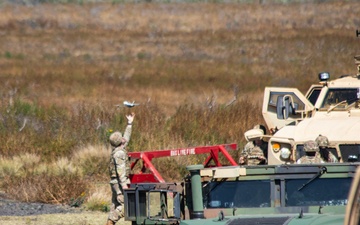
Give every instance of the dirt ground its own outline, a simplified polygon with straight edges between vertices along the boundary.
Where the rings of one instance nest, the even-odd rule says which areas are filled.
[[[5,225],[15,225],[13,224],[20,225],[50,225],[48,224],[56,225],[97,225],[106,223],[107,214],[98,212],[85,212],[81,213],[77,213],[55,214],[47,214],[28,216],[0,216],[0,224]],[[127,225],[132,223],[121,221],[116,224],[123,225]]]
[[[57,205],[38,203],[27,203],[16,201],[10,199],[2,192],[0,192],[0,224],[3,225],[47,225],[51,224],[56,225],[94,225],[105,224],[108,214],[103,212],[98,212],[88,211],[77,208],[67,206]],[[121,220],[117,224],[123,225],[127,225],[132,223]]]
[[[57,205],[38,203],[26,203],[12,200],[8,198],[4,193],[0,193],[0,224],[5,225],[11,225],[15,224],[28,225],[34,224],[43,225],[52,224],[65,225],[80,225],[101,224],[105,223],[107,217],[107,213],[84,211],[78,208],[74,208],[67,206]],[[125,222],[119,224],[126,224]]]

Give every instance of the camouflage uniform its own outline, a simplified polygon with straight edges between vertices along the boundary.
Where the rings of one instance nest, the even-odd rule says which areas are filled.
[[[266,157],[267,159],[267,143],[262,141],[260,142],[263,142],[259,145],[256,144],[255,141],[249,141],[245,146],[243,151],[241,155],[241,157],[244,157],[245,161],[246,162],[242,164],[250,165],[254,165],[265,164],[267,163]]]
[[[299,159],[297,160],[297,164],[309,164],[324,163],[324,162],[319,152],[319,148],[316,142],[314,141],[308,141],[304,143],[304,150],[306,154]]]
[[[324,159],[328,162],[338,162],[338,160],[336,156],[328,150],[326,149],[329,145],[329,141],[327,137],[325,136],[319,135],[316,139],[315,141],[318,145],[320,149],[320,153]]]
[[[131,122],[130,124],[129,122],[125,130],[124,136],[118,131],[111,134],[109,138],[112,149],[109,165],[110,184],[112,192],[112,204],[111,206],[107,224],[114,224],[121,219],[124,215],[123,206],[124,202],[123,189],[126,188],[129,183],[128,174],[128,157],[127,152],[125,148],[127,145],[130,139],[132,128]]]
[[[256,125],[252,128],[260,130],[260,133],[255,136],[251,136],[253,141],[249,141],[244,147],[239,159],[239,164],[242,165],[252,165],[267,164],[267,155],[268,143],[264,141],[263,142],[263,137],[266,133],[266,129],[265,126],[261,125]]]

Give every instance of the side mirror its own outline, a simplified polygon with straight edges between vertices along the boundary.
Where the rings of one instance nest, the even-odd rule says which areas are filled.
[[[276,106],[277,104],[277,118],[280,119],[287,119],[289,118],[289,114],[296,115],[296,111],[298,107],[298,105],[296,102],[295,104],[291,95],[285,95],[283,96],[278,96]]]
[[[289,102],[289,97],[283,96],[278,96],[276,106],[277,104],[277,118],[280,119],[287,119],[289,116],[290,103]]]

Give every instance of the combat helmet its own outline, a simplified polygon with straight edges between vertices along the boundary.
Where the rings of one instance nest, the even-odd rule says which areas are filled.
[[[329,145],[329,141],[327,137],[325,136],[319,135],[316,139],[315,141],[319,147],[327,147]]]
[[[304,151],[307,152],[318,152],[319,150],[318,145],[315,141],[311,140],[310,141],[306,141],[304,144]]]
[[[264,134],[263,130],[261,129],[253,129],[246,131],[244,134],[246,140],[249,141],[261,140],[263,138]]]
[[[120,145],[122,141],[122,137],[123,139],[121,132],[117,131],[113,133],[112,133],[109,138],[110,144],[114,147],[116,147]]]

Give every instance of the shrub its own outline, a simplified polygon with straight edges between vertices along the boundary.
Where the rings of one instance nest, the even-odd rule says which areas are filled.
[[[90,190],[89,196],[86,200],[84,204],[84,208],[93,211],[99,211],[108,212],[110,208],[111,200],[112,193],[111,192],[110,186],[106,185],[107,186],[99,186],[95,187],[95,185],[92,190]]]
[[[57,176],[61,176],[74,175],[79,176],[81,175],[80,170],[77,166],[74,165],[72,161],[65,157],[61,157],[63,158],[60,158],[56,161],[49,165],[48,166],[48,173]]]
[[[22,175],[33,172],[40,161],[40,156],[37,155],[32,153],[26,153],[16,156],[13,157],[13,160],[15,164],[21,164],[22,166],[20,172],[22,172],[22,174],[16,174],[18,175]]]
[[[3,178],[7,176],[14,176],[19,175],[19,173],[23,165],[21,161],[15,161],[11,159],[4,157],[0,157],[0,178]]]
[[[56,203],[54,204],[70,204],[76,199],[83,196],[87,192],[88,182],[77,174],[67,173],[69,174],[63,174],[59,176],[52,174],[29,175],[25,177],[9,176],[5,178],[3,182],[3,186],[6,192],[15,198],[22,201],[29,202]]]
[[[24,153],[24,154],[17,156],[12,157],[12,159],[4,157],[1,157],[0,170],[0,177],[15,176],[19,177],[24,176],[28,173],[32,173],[33,172],[40,161],[40,157],[38,155],[29,153]]]
[[[80,148],[76,151],[74,153],[72,159],[72,163],[76,165],[81,169],[82,173],[82,174],[90,176],[95,175],[107,175],[108,165],[110,156],[110,152],[111,150],[104,145],[88,145],[84,147]]]

